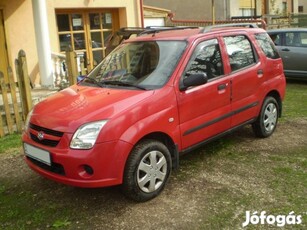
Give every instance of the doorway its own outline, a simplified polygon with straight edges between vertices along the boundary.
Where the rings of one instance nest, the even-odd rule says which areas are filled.
[[[84,58],[85,68],[88,72],[95,67],[106,55],[106,44],[109,38],[113,33],[115,31],[119,29],[118,9],[102,9],[96,10],[82,10],[78,11],[74,10],[68,11],[57,11],[56,14],[60,48],[60,52],[65,52],[68,46],[71,46],[74,51],[76,51],[77,55]]]
[[[7,70],[8,68],[8,57],[6,40],[4,24],[3,12],[4,11],[0,10],[0,58],[0,71],[3,73],[5,82],[8,82],[8,74]]]

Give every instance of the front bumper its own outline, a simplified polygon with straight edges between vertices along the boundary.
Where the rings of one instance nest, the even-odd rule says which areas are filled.
[[[25,160],[29,167],[41,175],[45,177],[58,182],[61,183],[79,187],[103,187],[121,184],[126,160],[133,146],[131,144],[119,140],[102,143],[96,143],[92,149],[88,150],[64,149],[66,148],[49,147],[38,144],[34,142],[25,134],[23,136],[23,142],[30,145],[43,150],[49,152],[51,161],[51,165],[48,165],[32,158],[25,154]]]

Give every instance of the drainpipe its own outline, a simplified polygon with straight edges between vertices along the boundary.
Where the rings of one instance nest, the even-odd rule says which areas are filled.
[[[35,33],[37,49],[39,68],[40,75],[41,79],[41,86],[48,88],[53,88],[54,84],[52,72],[51,53],[50,41],[49,36],[49,28],[48,24],[47,15],[46,0],[32,0],[32,4],[34,21]]]
[[[215,19],[216,21],[215,12],[215,0],[212,0],[212,24],[215,25]]]
[[[144,20],[143,5],[143,0],[140,0],[140,9],[141,23],[141,27],[144,28]]]

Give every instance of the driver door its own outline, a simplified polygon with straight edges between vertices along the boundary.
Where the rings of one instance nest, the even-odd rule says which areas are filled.
[[[188,78],[191,74],[198,73],[205,73],[208,78],[208,82],[203,85],[192,87],[178,93],[178,104],[180,120],[180,124],[182,139],[182,148],[186,149],[215,136],[230,128],[231,116],[231,108],[230,99],[231,89],[230,78],[224,75],[223,61],[220,50],[218,39],[211,39],[199,43],[194,50],[182,76],[181,79]]]

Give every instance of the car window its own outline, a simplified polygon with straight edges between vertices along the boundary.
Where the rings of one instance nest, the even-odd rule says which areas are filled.
[[[195,49],[193,54],[188,64],[184,73],[184,78],[188,77],[192,74],[201,73],[205,73],[207,76],[209,80],[222,75],[224,74],[223,67],[219,45],[217,39],[212,39],[200,43]]]
[[[255,37],[257,42],[261,48],[264,53],[265,53],[266,57],[273,59],[275,59],[279,58],[279,55],[273,43],[270,39],[268,35],[265,33],[261,33],[259,34],[255,34]]]
[[[286,35],[286,46],[299,47],[307,47],[307,32],[287,32]]]
[[[272,38],[271,39],[276,46],[280,46],[282,41],[282,35],[279,33],[271,33],[268,35]]]
[[[294,41],[295,33],[291,32],[287,32],[285,35],[285,45],[288,46],[294,46]]]
[[[242,35],[237,35],[235,36],[230,36],[224,37],[224,41],[225,43],[230,62],[231,70],[234,71],[238,70],[253,64],[256,63],[256,59],[253,50],[252,46],[249,40],[246,36]]]
[[[307,46],[307,32],[287,32],[285,35],[285,45],[287,46],[298,47],[302,47]]]
[[[150,90],[160,88],[168,81],[183,53],[186,46],[186,41],[174,41],[170,40],[168,41],[149,41],[125,43],[119,46],[106,57],[80,84],[97,86],[105,85],[109,87],[121,87],[129,85]]]
[[[307,32],[302,32],[301,31],[300,36],[301,43],[303,47],[307,47]]]

